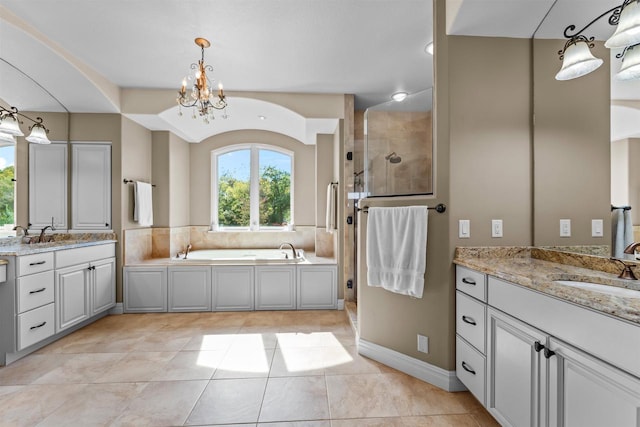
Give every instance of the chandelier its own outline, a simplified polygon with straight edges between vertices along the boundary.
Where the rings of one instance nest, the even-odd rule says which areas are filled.
[[[209,65],[205,65],[204,60],[204,49],[210,47],[210,42],[203,38],[196,38],[195,42],[201,49],[201,59],[197,63],[192,63],[190,67],[191,70],[187,77],[184,78],[176,100],[179,105],[179,115],[182,116],[182,107],[194,108],[192,117],[196,119],[196,110],[205,123],[210,123],[210,121],[215,119],[214,110],[224,110],[223,119],[229,118],[226,112],[227,104],[222,85],[219,82],[217,94],[212,90],[212,85],[207,75],[207,71],[212,72],[213,68]]]
[[[571,25],[564,29],[564,35],[568,40],[563,49],[558,52],[560,58],[563,62],[561,70],[556,75],[556,80],[568,80],[580,77],[590,73],[602,65],[603,60],[593,56],[590,49],[594,47],[594,37],[587,37],[581,33],[602,18],[608,16],[609,25],[617,26],[615,33],[603,44],[609,49],[622,48],[621,52],[615,55],[617,59],[623,58],[620,71],[616,75],[617,80],[633,80],[640,79],[640,29],[640,0],[625,0],[622,4],[611,9],[601,14],[580,30],[575,33],[576,25]]]
[[[0,106],[0,146],[15,145],[17,136],[25,136],[21,130],[19,125],[23,123],[19,119],[20,116],[33,122],[33,125],[29,127],[30,135],[25,138],[28,142],[39,144],[49,144],[51,143],[47,136],[48,131],[43,124],[43,119],[38,116],[35,120],[19,112],[16,107],[11,107],[7,109]]]

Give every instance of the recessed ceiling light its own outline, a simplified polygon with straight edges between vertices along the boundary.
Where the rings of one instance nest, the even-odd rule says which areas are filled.
[[[262,115],[260,115],[257,117],[261,120],[266,120],[266,116]]]
[[[434,44],[435,43],[431,42],[427,44],[425,48],[425,52],[431,55],[433,55],[434,49]]]
[[[408,94],[409,93],[403,92],[398,92],[392,95],[392,99],[397,102],[401,102],[405,100],[407,98]]]

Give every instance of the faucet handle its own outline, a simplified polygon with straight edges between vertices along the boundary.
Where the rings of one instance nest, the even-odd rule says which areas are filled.
[[[634,264],[628,264],[619,259],[611,257],[610,259],[616,261],[620,262],[624,267],[622,272],[618,275],[618,278],[628,280],[638,280],[633,271],[631,268],[637,266]]]

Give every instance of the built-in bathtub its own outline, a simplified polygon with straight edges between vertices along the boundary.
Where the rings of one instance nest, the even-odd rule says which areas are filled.
[[[185,260],[184,261],[207,261],[225,263],[236,263],[247,264],[265,262],[273,263],[294,264],[305,261],[303,250],[296,250],[298,256],[294,259],[291,249],[202,249],[190,251],[185,259],[183,255],[171,259],[175,261]]]

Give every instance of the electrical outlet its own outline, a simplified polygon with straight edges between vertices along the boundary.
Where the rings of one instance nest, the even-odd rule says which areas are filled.
[[[459,220],[459,238],[470,238],[470,220]]]
[[[571,220],[569,219],[560,219],[560,237],[571,237]]]
[[[499,238],[503,237],[503,223],[501,219],[493,219],[492,222],[491,231],[492,229],[492,237],[495,238]]]
[[[592,237],[603,237],[603,220],[601,219],[592,219]]]
[[[429,337],[418,334],[417,337],[417,350],[420,352],[427,353],[429,352],[428,347],[428,338]]]

